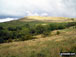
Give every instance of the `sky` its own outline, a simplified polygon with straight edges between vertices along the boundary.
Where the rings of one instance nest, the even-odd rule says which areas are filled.
[[[0,23],[5,22],[12,21],[13,20],[17,20],[19,18],[3,18],[5,19],[0,19]]]
[[[4,18],[8,19],[6,18],[20,18],[26,16],[47,16],[62,17],[71,17],[76,18],[76,0],[0,0],[0,19]]]

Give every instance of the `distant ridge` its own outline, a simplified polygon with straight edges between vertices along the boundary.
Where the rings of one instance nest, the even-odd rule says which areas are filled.
[[[29,16],[19,19],[19,21],[24,21],[28,22],[33,21],[37,21],[50,22],[71,22],[72,21],[71,18],[65,17],[50,17],[46,16],[48,17],[38,16]]]

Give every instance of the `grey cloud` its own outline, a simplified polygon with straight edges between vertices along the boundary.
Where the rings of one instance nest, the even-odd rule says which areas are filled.
[[[0,16],[3,16],[1,15],[6,16],[19,16],[17,17],[21,16],[22,18],[22,16],[33,15],[40,15],[45,13],[49,16],[53,16],[64,17],[76,17],[76,0],[0,0]],[[26,12],[29,11],[29,14]]]

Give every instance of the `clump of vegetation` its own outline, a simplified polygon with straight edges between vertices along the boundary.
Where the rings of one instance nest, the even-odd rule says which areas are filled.
[[[45,54],[39,53],[38,52],[37,57],[46,57]]]
[[[60,33],[60,31],[58,31],[57,30],[56,35],[59,35]]]
[[[0,43],[4,43],[5,42],[4,39],[0,38]]]
[[[45,30],[46,32],[46,28],[42,25],[37,25],[36,28],[36,33],[38,34],[42,34]]]
[[[11,38],[7,40],[8,44],[9,42],[13,42],[13,41]]]
[[[49,36],[50,32],[50,31],[64,29],[72,26],[76,26],[76,22],[62,23],[47,23],[47,25],[43,26],[45,25],[40,25],[44,23],[36,22],[23,22],[17,21],[19,22],[15,21],[10,21],[12,22],[0,23],[0,40],[1,38],[0,43],[2,43],[6,42],[10,39],[14,40],[18,40],[23,41],[19,39],[28,40],[32,39],[33,36],[40,34],[42,34],[46,36]],[[57,35],[61,33],[59,32],[57,32]],[[25,36],[28,35],[29,35],[29,36]],[[11,42],[10,40],[9,42]],[[8,26],[7,27],[7,25],[8,25]],[[31,35],[32,36],[30,36],[30,35]]]
[[[27,35],[25,36],[21,38],[20,37],[20,41],[31,40],[32,39],[36,39],[36,38],[30,35]]]
[[[75,26],[76,24],[76,22],[70,22],[66,24],[66,28],[67,27]]]
[[[46,37],[50,35],[50,32],[43,32],[43,37]]]
[[[74,18],[72,18],[71,19],[74,23]]]

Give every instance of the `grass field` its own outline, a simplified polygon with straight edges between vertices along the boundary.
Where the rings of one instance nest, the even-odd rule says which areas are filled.
[[[22,41],[16,42],[6,43],[0,44],[0,57],[60,57],[60,52],[76,52],[76,29],[72,28],[74,27],[69,27],[71,28],[67,28],[62,30],[56,30],[52,31],[48,37],[43,37],[42,35],[38,35],[34,36],[39,38],[37,39],[30,40],[26,41]],[[57,35],[57,31],[61,32],[59,33],[61,34]]]
[[[32,35],[37,38],[34,38],[36,39],[21,41],[13,41],[9,43],[8,42],[0,44],[0,57],[60,57],[60,52],[75,52],[76,54],[76,28],[72,26],[75,26],[71,23],[72,25],[69,27],[64,28],[66,29],[59,29],[61,30],[55,29],[51,31],[50,31],[48,36],[44,36],[44,34],[40,34]],[[6,31],[7,36],[11,35],[7,32],[11,32],[11,34],[15,32],[17,35],[18,33],[19,32],[25,34],[27,34],[24,32],[29,32],[25,30],[26,28],[26,24],[29,24],[31,28],[34,28],[39,25],[46,26],[48,27],[49,25],[53,25],[57,24],[56,25],[62,24],[66,25],[64,24],[71,24],[68,22],[74,22],[76,21],[75,18],[71,19],[73,18],[58,17],[45,17],[35,16],[31,16],[29,17],[21,18],[21,19],[8,22],[2,23],[0,23],[0,27],[2,30],[2,27],[5,33]],[[16,29],[20,28],[22,28],[22,30],[12,31],[8,30],[9,27],[10,29],[10,27],[15,29],[17,26],[18,28]],[[52,26],[51,28],[53,28]],[[59,23],[60,22],[62,23]]]
[[[72,22],[73,21],[72,18],[64,17],[47,17],[35,16],[26,16],[28,17],[21,18],[20,21],[27,22],[33,21],[37,21],[48,22]],[[76,22],[75,18],[74,19]]]

